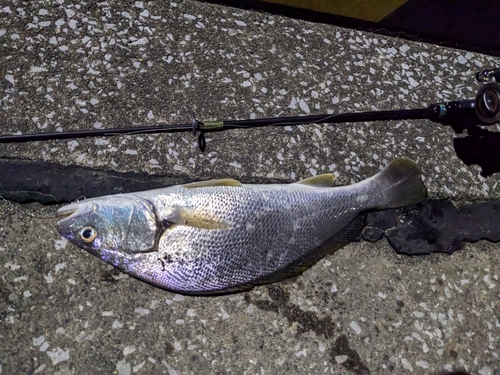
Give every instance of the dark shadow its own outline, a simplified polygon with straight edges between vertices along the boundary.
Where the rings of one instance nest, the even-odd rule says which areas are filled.
[[[479,129],[480,131],[473,135],[468,135],[462,138],[454,138],[453,143],[456,154],[467,166],[475,164],[480,166],[482,170],[481,175],[484,177],[488,177],[495,173],[500,172],[500,133],[493,132],[483,129]]]
[[[362,233],[362,238],[373,243],[385,236],[392,247],[398,253],[408,255],[427,255],[438,252],[450,254],[464,247],[467,242],[476,242],[482,239],[497,243],[500,239],[500,229],[497,224],[500,219],[500,200],[493,200],[457,206],[446,200],[435,200],[429,199],[418,205],[381,211],[370,212],[367,217],[367,223]]]
[[[463,111],[441,123],[449,126],[458,134],[462,134],[466,133],[466,137],[454,137],[453,142],[454,148],[457,155],[467,166],[474,164],[478,165],[482,168],[481,176],[488,177],[495,173],[500,172],[500,133],[491,131],[485,128],[478,126],[479,121],[473,111]]]
[[[473,2],[466,0],[445,1],[439,0],[409,1],[378,22],[372,22],[333,14],[314,11],[261,0],[207,0],[207,2],[243,9],[247,9],[276,14],[317,23],[323,23],[416,41],[479,52],[486,54],[500,56],[500,49],[497,41],[500,34],[498,26],[500,11],[497,0],[483,0],[479,2]]]
[[[90,198],[105,195],[145,190],[189,182],[186,178],[169,176],[151,175],[137,172],[121,173],[110,170],[99,170],[86,167],[72,165],[66,166],[56,163],[13,159],[2,157],[0,161],[0,198],[22,203],[37,202],[44,204],[66,203],[82,198]]]

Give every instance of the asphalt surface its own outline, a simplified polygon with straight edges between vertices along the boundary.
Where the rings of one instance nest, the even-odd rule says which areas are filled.
[[[500,257],[497,244],[487,241],[468,243],[456,253],[410,257],[394,253],[387,240],[354,242],[318,263],[302,276],[241,294],[217,297],[190,297],[173,294],[121,274],[105,263],[62,240],[55,230],[53,215],[58,205],[24,204],[2,201],[0,205],[0,374],[8,374],[192,374],[207,373],[226,374],[321,373],[346,374],[464,373],[486,375],[500,373],[500,282]],[[201,119],[233,119],[421,107],[439,101],[472,98],[478,86],[472,79],[479,68],[496,65],[493,57],[329,26],[191,1],[122,4],[118,2],[10,2],[0,5],[0,57],[1,123],[3,133],[51,131],[188,122],[192,111]],[[122,173],[141,173],[170,182],[230,177],[247,182],[289,182],[320,173],[335,173],[337,184],[349,184],[371,176],[396,157],[410,157],[420,165],[430,198],[438,198],[459,207],[471,202],[492,201],[499,197],[498,174],[485,173],[479,165],[466,165],[455,151],[458,138],[468,140],[448,127],[422,120],[237,130],[208,136],[206,153],[199,153],[196,137],[190,134],[132,135],[117,137],[0,146],[1,159],[36,161]]]

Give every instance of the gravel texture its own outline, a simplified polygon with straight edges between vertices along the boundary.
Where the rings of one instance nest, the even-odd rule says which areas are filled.
[[[122,274],[60,238],[50,217],[58,207],[0,201],[0,374],[195,374],[203,373],[228,374],[323,373],[338,374],[421,373],[438,374],[456,372],[485,375],[500,375],[500,281],[499,245],[483,240],[454,253],[412,257],[396,254],[385,240],[353,243],[319,262],[302,276],[246,293],[219,297],[187,297],[160,290]],[[496,64],[493,57],[351,30],[191,1],[124,2],[62,1],[10,2],[0,4],[0,108],[2,133],[55,131],[189,122],[192,110],[201,119],[234,119],[422,107],[441,101],[473,98],[478,85],[473,81],[476,70]],[[396,157],[409,157],[419,163],[431,198],[439,198],[458,206],[475,201],[493,202],[499,196],[498,173],[484,178],[478,165],[465,165],[453,149],[459,136],[450,128],[422,120],[235,130],[208,136],[206,153],[200,153],[193,134],[138,135],[11,145],[0,144],[0,158],[47,162],[117,173],[142,173],[165,179],[166,183],[228,177],[250,182],[289,182],[320,173],[335,173],[337,184],[349,184],[371,176]]]

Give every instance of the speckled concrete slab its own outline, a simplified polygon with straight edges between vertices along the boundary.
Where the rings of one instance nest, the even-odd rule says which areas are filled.
[[[188,122],[192,111],[201,119],[253,118],[303,114],[420,107],[437,101],[473,98],[475,91],[474,74],[480,67],[493,65],[493,58],[463,51],[442,48],[343,29],[194,2],[137,2],[133,5],[119,2],[15,2],[2,8],[2,104],[5,132],[56,131],[144,124]],[[432,196],[472,199],[497,195],[497,177],[486,180],[479,175],[479,167],[466,167],[455,155],[452,145],[453,130],[425,121],[332,125],[234,131],[210,136],[205,155],[198,152],[196,138],[188,134],[130,136],[115,138],[45,142],[40,144],[0,146],[0,154],[28,159],[34,155],[45,160],[130,171],[139,168],[147,171],[189,176],[195,179],[229,176],[236,178],[247,176],[292,180],[322,172],[333,172],[342,177],[339,181],[345,183],[370,175],[398,156],[411,156],[422,166],[426,183]]]
[[[395,254],[385,242],[351,244],[319,263],[300,277],[242,294],[218,297],[192,297],[173,294],[120,274],[98,259],[68,244],[56,234],[52,220],[31,218],[16,211],[21,206],[2,204],[0,208],[0,260],[2,265],[1,334],[3,344],[0,348],[3,374],[40,373],[44,374],[109,373],[128,374],[273,373],[395,374],[416,373],[438,374],[455,371],[473,374],[498,374],[500,326],[498,319],[499,299],[499,247],[483,241],[452,255],[436,255],[412,258]],[[21,208],[42,217],[51,213],[52,208],[25,207]]]
[[[32,211],[38,216],[54,213],[54,207],[0,204],[1,315],[0,373],[145,373],[191,374],[204,373],[436,373],[462,371],[484,375],[499,373],[499,246],[482,241],[455,254],[412,258],[395,255],[385,241],[352,244],[314,266],[301,277],[239,295],[210,298],[185,297],[160,290],[116,272],[97,259],[59,239],[51,220],[31,218],[15,210]],[[495,64],[491,57],[349,30],[195,2],[59,2],[12,2],[0,6],[0,81],[3,132],[59,131],[188,121],[192,110],[201,119],[250,118],[319,113],[421,107],[437,101],[473,98],[477,86],[472,80],[477,69]],[[290,181],[325,172],[335,172],[341,185],[368,177],[396,157],[407,156],[419,162],[431,197],[447,198],[457,202],[498,197],[498,177],[482,178],[478,166],[465,166],[454,153],[452,129],[425,121],[323,125],[234,131],[210,135],[204,155],[197,150],[196,138],[189,134],[131,136],[0,146],[0,156],[46,161],[126,172],[140,171],[190,180],[229,177],[254,181],[277,180]]]

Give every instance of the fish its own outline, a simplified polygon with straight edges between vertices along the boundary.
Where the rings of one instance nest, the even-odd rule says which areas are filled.
[[[287,184],[245,184],[233,179],[208,180],[146,191],[104,196],[71,203],[60,208],[55,215],[61,219],[56,224],[58,232],[72,243],[105,261],[123,272],[153,285],[173,292],[191,295],[207,295],[232,293],[250,290],[257,285],[268,284],[299,275],[322,258],[351,242],[361,232],[364,212],[418,204],[426,198],[427,190],[421,178],[420,169],[414,161],[403,158],[394,161],[374,176],[351,185],[333,187],[335,176],[331,174],[324,174]]]

